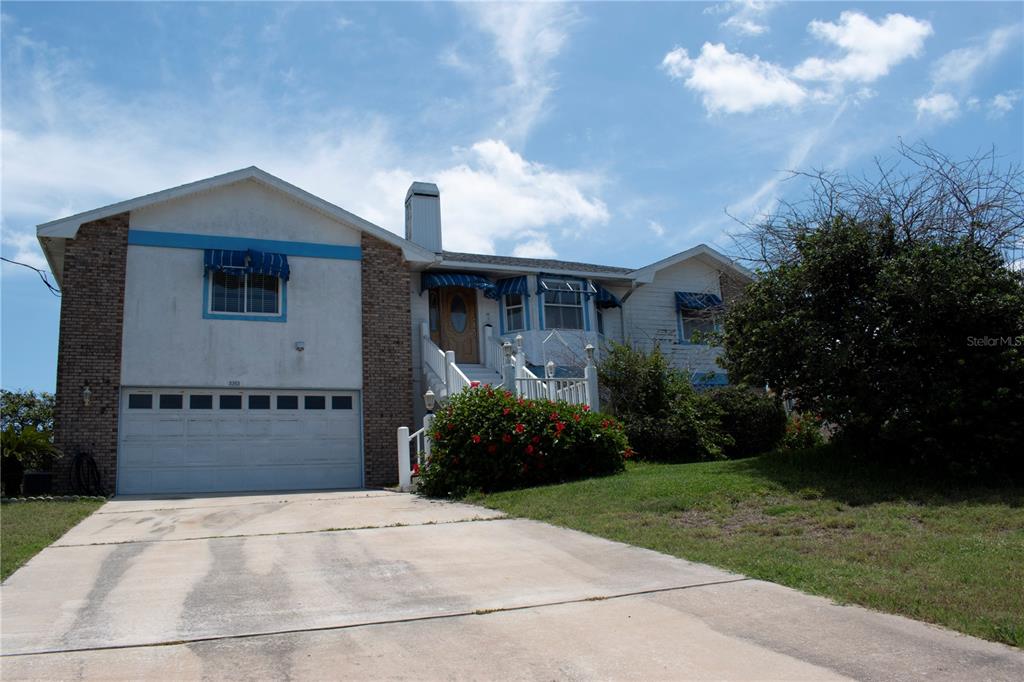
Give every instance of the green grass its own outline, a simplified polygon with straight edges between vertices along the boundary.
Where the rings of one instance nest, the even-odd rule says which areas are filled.
[[[73,502],[59,501],[35,501],[3,505],[0,509],[0,580],[4,580],[37,553],[59,538],[68,530],[103,504],[97,500],[82,500]]]
[[[518,516],[541,520],[738,572],[824,596],[946,626],[973,635],[1024,648],[1024,488],[966,488],[909,482],[897,476],[870,475],[815,451],[798,456],[771,455],[747,460],[670,465],[632,464],[620,475],[561,485],[470,497],[471,501]]]

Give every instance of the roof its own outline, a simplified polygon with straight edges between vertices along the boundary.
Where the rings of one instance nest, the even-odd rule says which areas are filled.
[[[74,238],[82,224],[160,203],[177,199],[247,180],[253,180],[283,193],[300,203],[357,230],[367,233],[385,242],[402,249],[404,258],[412,262],[431,263],[438,259],[436,254],[389,231],[254,166],[246,168],[123,201],[42,224],[37,227],[37,233],[53,272],[59,277],[63,252],[52,244],[53,239]]]
[[[655,263],[638,269],[561,260],[525,258],[443,251],[441,262],[433,265],[442,267],[460,265],[464,267],[474,267],[481,269],[511,270],[581,274],[612,279],[633,280],[641,284],[651,282],[658,271],[692,258],[702,258],[719,266],[728,267],[746,279],[754,279],[754,273],[704,243],[687,250],[675,254]]]
[[[559,272],[583,273],[600,275],[602,274],[623,279],[633,270],[629,268],[551,259],[521,258],[515,257],[443,251],[441,265],[463,264],[477,266],[499,266],[495,269],[518,270],[546,272],[550,271]]]

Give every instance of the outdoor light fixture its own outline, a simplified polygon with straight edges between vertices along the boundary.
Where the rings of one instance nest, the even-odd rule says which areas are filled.
[[[595,349],[593,345],[588,343],[584,349],[587,356],[589,362],[592,363],[594,359],[594,355]]]
[[[545,365],[546,371],[546,376],[549,378],[554,377],[556,366],[553,360],[549,360]]]
[[[89,386],[87,385],[82,389],[82,394],[83,403],[86,407],[90,404],[92,392]]]
[[[434,407],[435,407],[436,397],[434,393],[430,388],[425,393],[423,397],[424,402],[426,409],[428,413],[433,413]]]
[[[298,352],[303,352],[305,347],[304,341],[296,341],[295,344],[295,350]]]
[[[512,348],[512,344],[506,340],[502,345],[503,350],[505,358],[508,359],[512,357],[513,353]]]

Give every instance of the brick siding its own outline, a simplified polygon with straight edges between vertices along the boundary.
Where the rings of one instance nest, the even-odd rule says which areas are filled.
[[[79,452],[87,452],[94,457],[108,495],[115,492],[125,275],[129,213],[82,224],[75,239],[65,240],[55,410],[55,442],[66,455],[55,467],[54,484],[55,492],[69,492],[71,488],[71,461]],[[84,405],[82,393],[87,385],[91,392],[89,405]]]
[[[410,273],[399,249],[364,233],[361,240],[362,252],[362,315],[363,403],[365,480],[367,486],[395,485],[398,480],[396,429],[400,426],[410,426],[413,422],[411,317],[410,304]]]

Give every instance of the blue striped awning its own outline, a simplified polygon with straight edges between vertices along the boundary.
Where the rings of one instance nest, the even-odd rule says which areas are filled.
[[[675,292],[677,310],[703,310],[709,308],[713,308],[722,306],[723,302],[719,296],[707,293],[687,292]]]
[[[240,271],[248,273],[274,276],[286,281],[290,278],[290,270],[286,254],[281,254],[248,250],[205,249],[204,254],[204,266],[206,270],[221,271]]]
[[[599,284],[595,282],[594,285],[597,291],[595,295],[595,305],[599,308],[622,307],[621,301],[612,293]]]
[[[485,292],[485,296],[496,299],[509,294],[519,294],[529,298],[528,284],[526,275],[517,277],[506,278],[495,281],[495,290]]]
[[[426,272],[421,275],[421,292],[425,290],[446,287],[464,287],[484,290],[486,296],[496,288],[494,283],[482,276],[470,273],[438,272]]]

